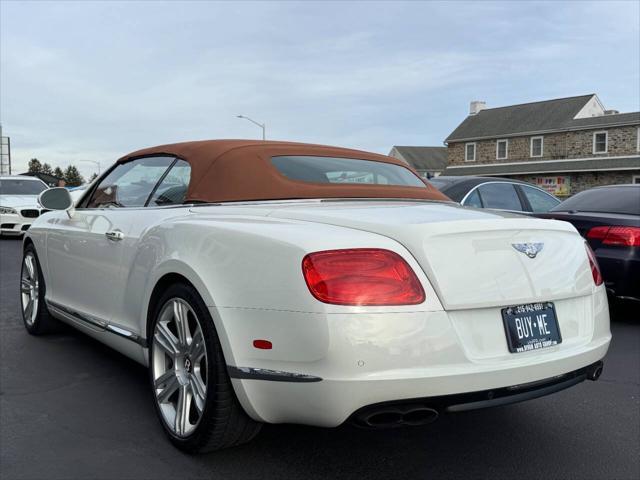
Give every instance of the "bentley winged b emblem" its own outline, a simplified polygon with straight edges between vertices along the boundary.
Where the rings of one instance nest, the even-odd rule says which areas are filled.
[[[512,246],[518,251],[525,254],[530,258],[535,258],[539,252],[543,249],[545,243],[513,243]]]

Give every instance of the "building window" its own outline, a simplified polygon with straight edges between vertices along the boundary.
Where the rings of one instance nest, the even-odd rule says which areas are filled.
[[[508,157],[508,140],[504,139],[506,140],[498,140],[496,146],[496,159],[507,159]]]
[[[536,137],[531,137],[530,144],[530,157],[543,157],[543,150],[544,140],[542,136],[538,136]]]
[[[465,161],[469,162],[471,161],[475,161],[476,159],[476,143],[467,143],[465,146]]]
[[[634,175],[632,178],[632,183],[635,184],[640,184],[640,175]]]
[[[640,127],[638,127],[637,132],[637,151],[640,152]]]
[[[606,131],[599,132],[594,132],[593,137],[593,154],[602,153],[607,153],[608,149],[608,135]]]

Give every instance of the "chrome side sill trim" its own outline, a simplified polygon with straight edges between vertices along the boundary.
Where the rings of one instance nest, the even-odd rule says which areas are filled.
[[[122,327],[90,316],[86,314],[82,314],[72,310],[64,306],[48,300],[45,300],[47,307],[53,312],[84,324],[89,327],[117,335],[127,339],[145,348],[148,348],[146,339],[131,331]]]
[[[250,367],[242,367],[228,366],[227,369],[228,373],[231,378],[242,379],[265,380],[272,381],[289,382],[306,383],[322,381],[322,378],[310,375],[274,370]]]

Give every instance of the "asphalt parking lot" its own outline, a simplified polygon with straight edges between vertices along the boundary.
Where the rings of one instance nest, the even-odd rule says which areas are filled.
[[[25,333],[19,311],[18,288],[21,241],[0,238],[0,475],[1,479],[34,478],[302,478],[306,479],[331,477],[364,479],[385,478],[515,478],[640,479],[640,312],[629,309],[617,315],[612,324],[614,339],[599,382],[586,382],[552,396],[505,407],[447,416],[428,426],[381,431],[362,430],[351,426],[327,429],[288,425],[266,426],[253,442],[242,447],[199,456],[188,456],[173,448],[165,438],[154,412],[144,368],[70,328],[52,336],[36,338]]]

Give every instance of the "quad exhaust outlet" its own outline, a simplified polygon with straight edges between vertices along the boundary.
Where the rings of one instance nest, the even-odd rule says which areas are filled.
[[[356,423],[362,426],[373,428],[390,428],[402,426],[415,426],[424,425],[433,422],[438,418],[439,414],[435,409],[424,407],[411,407],[405,408],[399,407],[380,407],[380,409],[372,410],[360,414],[356,419]]]

